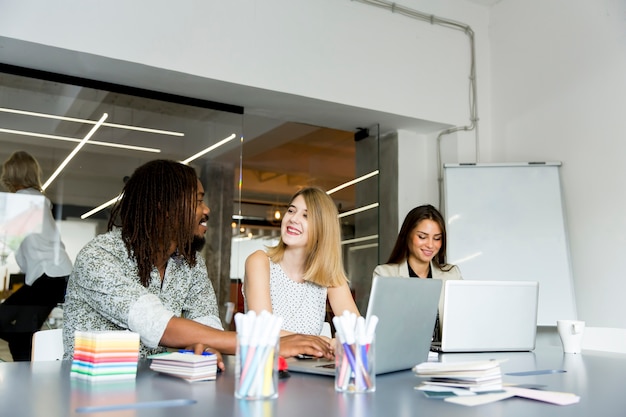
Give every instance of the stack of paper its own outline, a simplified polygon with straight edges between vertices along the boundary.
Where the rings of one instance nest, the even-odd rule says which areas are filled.
[[[139,356],[139,334],[128,331],[97,331],[93,332],[75,331],[75,343],[71,374],[78,377],[94,380],[134,379],[136,375]]]
[[[471,361],[446,363],[436,362],[425,362],[418,365],[413,368],[414,373],[418,376],[425,379],[420,390],[429,391],[429,387],[432,387],[431,391],[436,392],[441,392],[443,387],[448,387],[451,389],[461,389],[476,393],[481,392],[502,391],[502,375],[500,367],[500,362],[495,360],[486,360],[484,361]]]
[[[202,355],[196,355],[191,352],[184,352],[168,352],[150,356],[151,361],[150,368],[153,370],[182,378],[190,382],[212,380],[216,380],[217,368],[217,355],[207,352]]]
[[[558,405],[567,405],[576,403],[580,401],[580,397],[572,393],[548,391],[536,389],[531,389],[503,384],[500,366],[501,361],[496,360],[474,361],[444,363],[436,362],[424,362],[412,368],[415,374],[425,380],[416,389],[424,392],[426,396],[433,398],[439,398],[445,401],[467,406],[486,404],[516,396]]]

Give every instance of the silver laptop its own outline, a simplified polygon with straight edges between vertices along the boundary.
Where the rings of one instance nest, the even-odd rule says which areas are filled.
[[[490,281],[468,280],[450,280],[445,283],[441,346],[433,346],[433,350],[443,352],[483,352],[506,351],[529,351],[535,348],[537,321],[538,295],[539,285],[534,281]]]
[[[375,349],[375,366],[376,374],[380,374],[409,369],[418,364],[427,360],[442,286],[442,282],[438,280],[391,277],[374,277],[372,284],[366,317],[374,315],[380,319],[376,328]],[[288,371],[334,376],[334,361],[314,359],[294,359],[288,359]]]

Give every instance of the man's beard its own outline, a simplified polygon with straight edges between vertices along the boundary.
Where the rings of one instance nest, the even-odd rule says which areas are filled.
[[[200,236],[194,235],[194,237],[191,245],[191,249],[194,251],[201,251],[203,248],[206,242],[206,238],[204,236]]]

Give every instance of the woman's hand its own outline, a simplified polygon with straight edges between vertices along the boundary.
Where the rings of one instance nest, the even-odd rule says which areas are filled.
[[[303,354],[321,358],[334,359],[334,350],[330,339],[325,337],[299,334],[291,334],[280,338],[280,355],[286,358],[295,356],[299,354]]]

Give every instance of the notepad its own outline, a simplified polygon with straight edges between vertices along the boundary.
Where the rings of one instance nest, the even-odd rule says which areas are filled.
[[[75,331],[75,345],[71,371],[71,376],[93,380],[104,380],[135,379],[138,365],[140,340],[139,334],[128,331]]]
[[[449,363],[433,362],[428,362],[422,363],[414,367],[413,370],[416,375],[424,379],[423,384],[427,386],[435,386],[465,389],[472,392],[502,391],[502,375],[500,367],[500,361],[494,360],[484,360],[482,361],[473,361]]]
[[[216,380],[217,372],[217,357],[215,354],[201,355],[196,355],[191,353],[173,352],[167,352],[150,356],[151,361],[150,369],[159,372],[184,379],[189,382]]]

